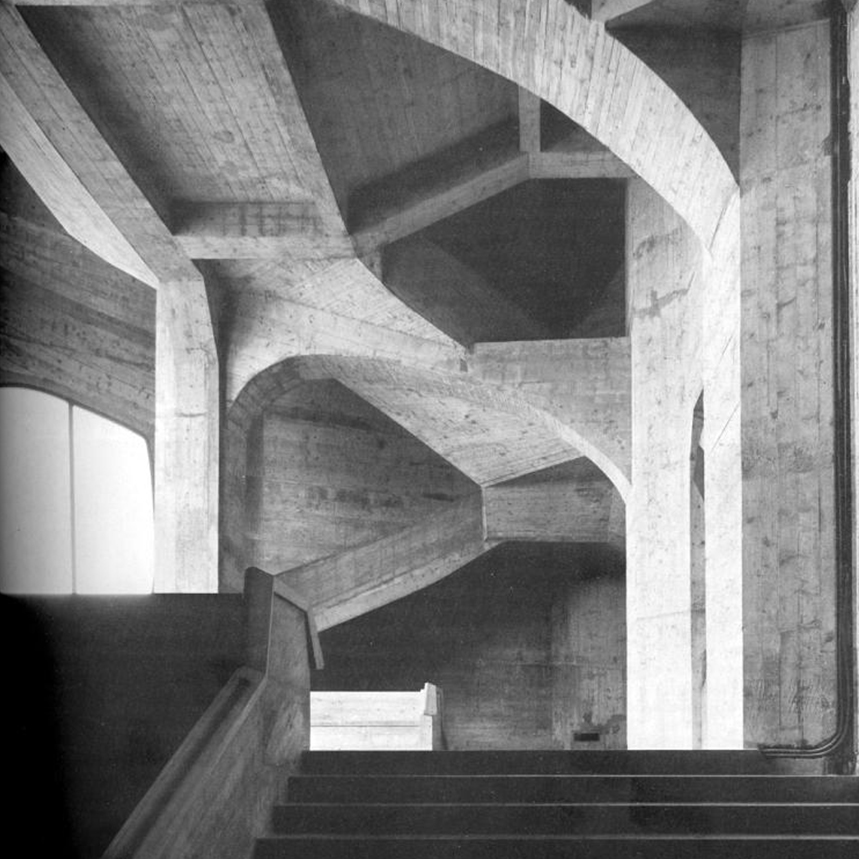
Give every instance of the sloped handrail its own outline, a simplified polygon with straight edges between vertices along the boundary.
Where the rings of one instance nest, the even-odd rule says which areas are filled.
[[[285,777],[296,767],[300,754],[309,747],[309,675],[312,658],[321,656],[308,605],[297,604],[276,590],[273,576],[252,567],[246,572],[245,599],[247,646],[246,665],[235,672],[192,729],[103,854],[103,859],[175,859],[203,855],[210,859],[229,859],[250,854],[255,839],[263,833],[271,805],[276,801]]]
[[[200,786],[206,773],[212,770],[252,715],[263,689],[265,678],[261,672],[243,666],[235,672],[165,766],[103,855],[103,859],[127,859],[139,856],[160,855],[160,849],[153,853],[154,845],[149,843],[158,829],[171,828],[167,822],[171,809],[192,802],[195,789]]]

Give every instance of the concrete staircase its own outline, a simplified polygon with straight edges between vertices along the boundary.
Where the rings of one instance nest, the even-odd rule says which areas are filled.
[[[309,752],[304,755],[302,774],[289,779],[288,801],[274,810],[272,834],[258,841],[253,859],[361,857],[365,859],[448,857],[505,859],[509,857],[594,857],[600,859],[668,859],[695,857],[846,859],[859,857],[859,777],[777,775],[757,752],[594,752]]]

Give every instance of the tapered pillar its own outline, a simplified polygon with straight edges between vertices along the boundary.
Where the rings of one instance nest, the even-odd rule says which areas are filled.
[[[627,648],[629,748],[692,748],[693,734],[690,548],[689,528],[690,444],[694,406],[700,394],[700,324],[701,254],[699,242],[669,205],[638,179],[629,184],[627,234],[628,281],[632,367],[632,487],[627,506]]]
[[[156,354],[155,505],[156,545],[155,591],[160,592],[216,592],[218,588],[218,523],[219,385],[218,363],[204,283],[201,278],[195,281],[168,282],[160,286],[157,297]]]

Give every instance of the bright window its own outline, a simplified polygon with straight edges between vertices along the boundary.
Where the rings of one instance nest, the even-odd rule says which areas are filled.
[[[153,525],[151,477],[147,445],[141,436],[98,415],[41,392],[19,388],[0,388],[0,591],[13,594],[53,594],[66,593],[107,594],[150,593],[153,586]]]

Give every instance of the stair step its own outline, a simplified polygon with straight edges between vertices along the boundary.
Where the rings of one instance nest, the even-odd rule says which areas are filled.
[[[773,763],[756,750],[740,751],[455,751],[451,752],[403,751],[306,752],[302,759],[302,771],[309,774],[479,774],[575,774],[579,773],[635,775],[640,774],[765,774],[773,772]]]
[[[509,775],[430,775],[414,776],[392,775],[298,775],[289,779],[287,800],[291,803],[548,803],[819,803],[859,803],[859,779],[835,776],[715,776]]]
[[[455,856],[459,859],[568,859],[573,855],[578,859],[717,859],[808,859],[853,859],[859,854],[859,836],[800,836],[796,835],[759,837],[729,836],[566,836],[522,837],[499,835],[470,837],[454,836],[382,836],[349,838],[340,836],[281,836],[259,839],[252,859],[287,859],[296,855],[306,859],[437,859]]]
[[[273,818],[274,832],[285,834],[386,834],[441,835],[510,834],[514,835],[675,833],[696,834],[714,833],[759,835],[818,834],[859,835],[859,804],[768,804],[764,805],[660,804],[380,804],[355,803],[351,804],[289,804],[276,807]]]

